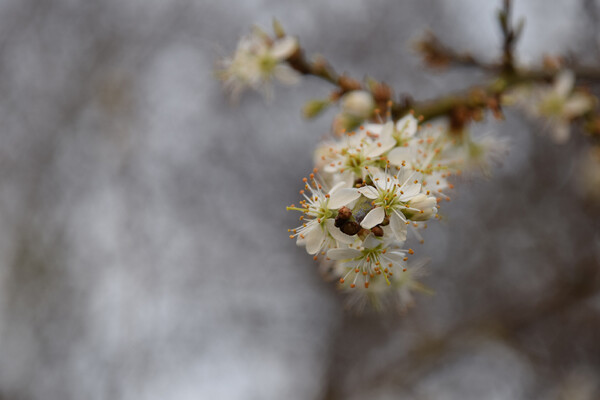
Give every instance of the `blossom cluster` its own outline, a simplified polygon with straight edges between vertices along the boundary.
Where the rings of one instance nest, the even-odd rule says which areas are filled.
[[[292,205],[288,209],[302,212],[300,226],[290,230],[290,235],[316,259],[331,263],[341,287],[368,296],[372,294],[393,293],[403,307],[411,299],[410,290],[424,288],[414,279],[422,275],[423,262],[409,263],[409,257],[415,252],[404,244],[413,237],[423,242],[420,231],[426,227],[429,220],[439,218],[440,201],[449,199],[447,191],[453,188],[450,177],[459,173],[473,158],[473,146],[480,146],[481,152],[487,149],[471,140],[466,141],[451,133],[443,126],[419,126],[419,121],[410,113],[397,122],[373,123],[364,125],[355,131],[346,133],[340,138],[325,141],[315,150],[315,168],[308,178],[304,178],[304,189],[300,191],[303,197],[298,206]]]

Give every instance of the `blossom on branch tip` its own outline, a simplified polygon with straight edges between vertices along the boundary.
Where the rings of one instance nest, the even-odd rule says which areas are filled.
[[[298,49],[298,43],[295,38],[288,36],[277,39],[272,39],[259,28],[255,27],[250,35],[243,37],[238,44],[237,48],[232,57],[222,59],[216,73],[217,77],[222,81],[225,88],[230,94],[233,101],[237,100],[243,91],[248,88],[262,91],[268,99],[271,95],[271,82],[274,78],[285,84],[292,85],[299,81],[300,74],[284,62]]]
[[[522,106],[525,112],[532,117],[543,120],[546,129],[550,131],[553,138],[557,143],[565,143],[570,137],[570,124],[572,120],[583,115],[592,109],[594,105],[594,97],[582,91],[574,89],[575,77],[572,71],[565,70],[556,75],[553,86],[541,85],[516,89],[506,96],[505,101]]]
[[[509,152],[509,141],[505,138],[500,138],[488,134],[477,138],[473,138],[469,135],[463,144],[465,156],[465,170],[470,170],[479,169],[484,176],[489,178],[492,173],[492,167],[501,163]]]

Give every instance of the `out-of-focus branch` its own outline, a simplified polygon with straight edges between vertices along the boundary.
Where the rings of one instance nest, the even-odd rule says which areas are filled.
[[[394,121],[412,111],[422,122],[442,117],[449,117],[451,129],[458,131],[469,122],[481,120],[487,110],[492,111],[496,117],[501,118],[501,97],[507,91],[516,87],[536,83],[552,83],[560,69],[568,69],[573,72],[577,83],[593,83],[600,82],[600,67],[582,66],[572,60],[568,62],[563,59],[557,58],[537,69],[521,69],[515,64],[514,48],[523,30],[525,20],[521,19],[515,26],[511,23],[512,4],[511,0],[504,0],[502,9],[498,13],[498,21],[503,36],[502,53],[499,62],[485,62],[467,52],[458,52],[445,45],[430,32],[415,46],[430,67],[457,66],[475,68],[488,73],[493,77],[491,83],[474,85],[462,91],[442,95],[436,98],[425,100],[415,100],[407,96],[394,99],[393,89],[384,83],[371,80],[364,83],[347,75],[338,73],[324,57],[320,56],[311,61],[300,46],[287,61],[292,68],[304,75],[315,76],[332,84],[337,88],[325,102],[337,101],[346,93],[357,90],[367,90],[372,96],[378,111],[372,117],[388,113]],[[585,126],[588,132],[600,131],[598,120],[589,116]],[[275,28],[277,37],[285,36],[283,28]]]
[[[426,65],[432,68],[441,69],[453,66],[474,68],[497,73],[501,71],[501,65],[497,63],[487,63],[475,57],[468,52],[458,52],[443,43],[437,38],[433,32],[427,31],[422,39],[415,42],[413,47],[423,58]]]
[[[412,111],[424,121],[446,116],[455,122],[465,122],[469,119],[477,119],[482,112],[487,109],[499,114],[499,98],[505,91],[520,85],[551,82],[557,71],[552,68],[528,69],[508,68],[505,63],[485,63],[466,53],[457,53],[450,50],[431,35],[426,44],[419,45],[430,49],[435,48],[436,53],[432,57],[439,57],[438,62],[474,67],[496,74],[497,78],[487,85],[476,85],[461,91],[444,95],[437,98],[421,101],[405,98],[396,101],[392,100],[393,93],[391,88],[384,83],[376,82],[366,86],[358,80],[345,75],[341,75],[321,56],[314,61],[309,61],[301,48],[288,60],[289,65],[297,71],[305,75],[315,76],[329,82],[339,88],[332,96],[336,99],[347,92],[355,90],[367,90],[371,92],[381,112],[390,111],[394,121]],[[569,65],[578,82],[600,82],[600,68],[587,66]]]
[[[503,0],[503,8],[498,13],[498,19],[503,37],[502,71],[506,73],[511,73],[515,70],[514,55],[514,48],[519,37],[522,32],[524,25],[524,19],[520,20],[516,28],[511,25],[512,4],[511,0]]]
[[[311,62],[307,60],[302,49],[299,48],[287,61],[291,67],[302,74],[315,76],[342,88],[339,75],[323,57],[319,57],[316,61]]]

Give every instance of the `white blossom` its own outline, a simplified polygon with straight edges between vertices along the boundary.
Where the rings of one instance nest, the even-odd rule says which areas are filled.
[[[300,191],[305,199],[300,202],[301,207],[290,206],[286,209],[300,211],[305,214],[301,217],[302,225],[294,229],[288,230],[292,233],[289,238],[297,238],[297,244],[306,246],[306,249],[309,254],[317,254],[328,248],[337,246],[339,243],[346,244],[350,244],[356,241],[354,237],[343,233],[335,225],[334,219],[338,215],[337,210],[343,206],[349,204],[358,197],[354,192],[350,192],[344,187],[345,183],[341,182],[332,188],[328,193],[324,193],[321,186],[311,177],[312,181],[311,185],[305,177],[305,190]]]
[[[404,241],[406,237],[408,219],[419,221],[427,220],[437,213],[435,197],[422,193],[422,187],[416,173],[407,169],[402,169],[395,177],[385,173],[372,176],[373,186],[367,185],[356,190],[370,200],[374,208],[367,214],[361,222],[362,227],[369,229],[383,222],[385,218],[389,218],[390,227],[397,240]]]
[[[507,138],[499,138],[490,134],[486,134],[474,139],[469,135],[464,141],[462,148],[464,155],[465,165],[464,169],[468,171],[476,170],[480,170],[486,178],[491,176],[492,167],[501,163],[506,156],[509,150],[509,144]]]
[[[575,77],[572,71],[566,70],[557,74],[553,86],[541,85],[515,90],[507,96],[507,101],[516,103],[522,107],[526,113],[535,118],[543,120],[546,129],[550,131],[553,138],[557,143],[565,143],[570,137],[570,124],[573,119],[581,116],[590,110],[594,105],[593,97],[581,91],[574,90]]]
[[[434,293],[420,282],[421,278],[427,276],[428,272],[426,267],[429,261],[426,257],[403,264],[403,268],[392,275],[388,277],[388,282],[381,280],[373,280],[368,288],[358,287],[351,289],[347,289],[348,294],[347,305],[358,311],[362,311],[368,304],[377,310],[390,309],[395,309],[401,313],[405,313],[409,307],[414,306],[414,293],[417,292],[428,294]],[[339,274],[344,270],[343,265],[336,265]]]
[[[373,143],[367,151],[368,155],[372,157],[380,156],[397,146],[407,146],[414,137],[417,131],[418,126],[418,122],[410,113],[395,123],[394,125],[393,121],[389,121],[384,124],[367,124],[365,127],[366,131],[376,136]]]
[[[327,257],[333,260],[340,261],[340,267],[344,269],[345,273],[340,279],[340,283],[351,282],[349,287],[354,288],[360,279],[364,285],[365,289],[369,287],[370,282],[374,281],[383,280],[389,284],[390,277],[404,269],[408,251],[390,246],[392,242],[381,239],[370,233],[361,245],[354,247],[331,249],[327,252]]]
[[[317,162],[317,167],[322,169],[323,172],[332,176],[332,181],[335,182],[342,180],[348,182],[353,182],[357,179],[365,179],[369,173],[365,167],[372,168],[372,171],[377,171],[379,167],[386,166],[384,162],[378,158],[369,156],[367,150],[374,141],[364,129],[344,135],[343,139],[337,142],[329,142],[318,148],[316,152]]]
[[[268,97],[272,96],[270,84],[274,78],[283,83],[291,85],[299,81],[299,73],[284,62],[298,49],[298,44],[295,38],[288,36],[274,40],[256,26],[251,34],[242,38],[238,44],[236,51],[231,58],[221,60],[221,65],[217,72],[217,77],[222,80],[224,87],[230,94],[233,100],[237,100],[243,91],[248,88],[261,91]]]

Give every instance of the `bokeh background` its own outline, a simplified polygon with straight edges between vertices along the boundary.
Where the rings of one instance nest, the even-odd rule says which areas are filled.
[[[417,305],[405,315],[346,312],[343,298],[319,276],[317,264],[287,237],[287,228],[295,225],[298,217],[284,208],[296,200],[302,177],[312,168],[312,151],[329,126],[333,111],[313,122],[303,121],[299,111],[305,100],[327,95],[329,87],[311,78],[294,88],[277,88],[271,105],[256,94],[248,94],[233,108],[213,76],[214,61],[234,50],[237,40],[255,22],[267,28],[275,15],[310,53],[323,53],[337,68],[359,78],[369,74],[421,100],[484,80],[485,76],[471,69],[434,73],[423,68],[409,45],[429,28],[449,44],[491,61],[499,51],[501,38],[493,17],[500,1],[297,0],[208,1],[202,0],[3,0],[0,9],[0,399],[527,399],[594,400],[600,398],[600,210],[577,190],[578,164],[587,140],[577,133],[567,145],[555,145],[517,112],[508,112],[505,124],[490,121],[475,128],[511,139],[512,151],[491,180],[472,178],[460,183],[446,206],[444,223],[430,224],[425,244],[414,249],[432,259],[426,284],[437,294],[417,296]],[[515,15],[528,19],[517,57],[523,63],[538,63],[544,53],[575,55],[579,60],[600,66],[600,1],[516,0]]]

